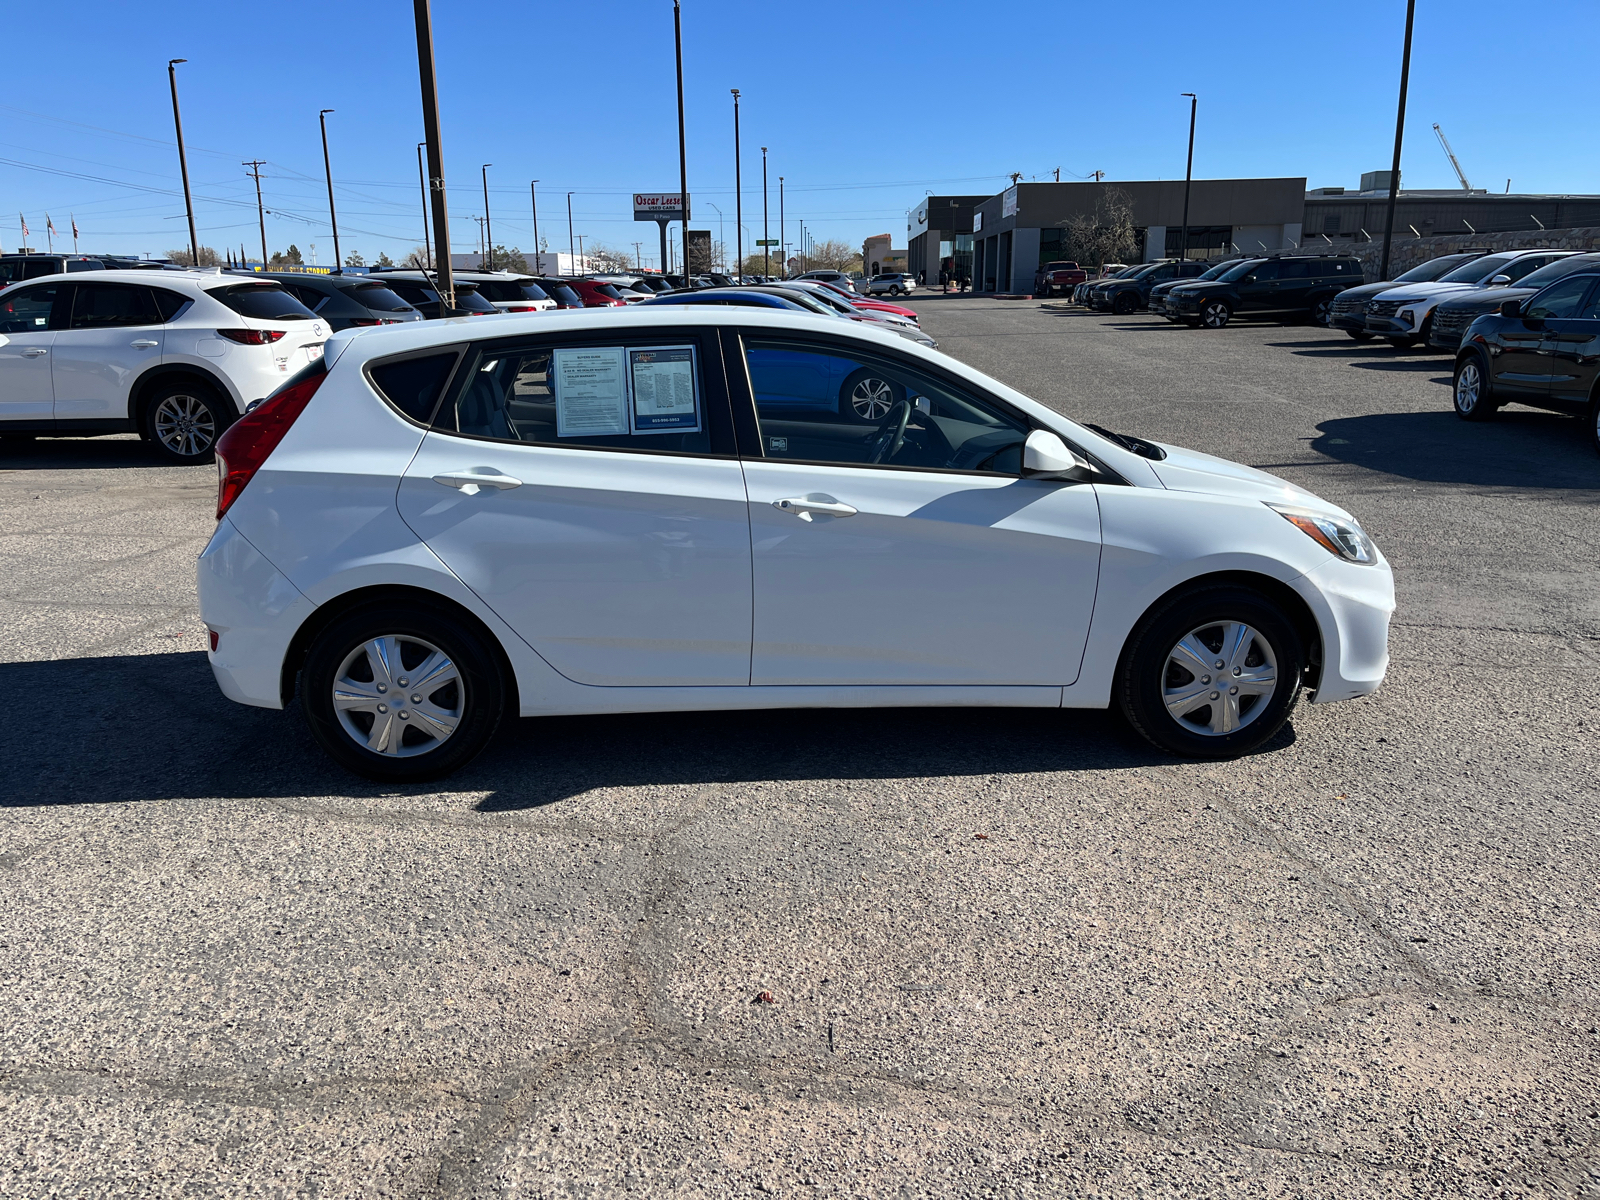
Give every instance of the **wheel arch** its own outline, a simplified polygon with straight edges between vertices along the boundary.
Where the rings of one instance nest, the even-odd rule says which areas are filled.
[[[500,639],[479,616],[458,601],[425,588],[401,584],[381,584],[355,588],[320,604],[296,630],[285,654],[281,670],[280,693],[283,705],[286,709],[293,699],[295,683],[312,643],[320,633],[336,620],[362,608],[384,604],[407,603],[436,609],[462,621],[481,636],[500,667],[508,712],[516,715],[520,701],[516,671]]]
[[[1113,680],[1121,678],[1130,650],[1154,616],[1174,600],[1187,593],[1217,586],[1235,586],[1258,592],[1279,606],[1302,639],[1306,652],[1306,671],[1301,683],[1309,689],[1316,689],[1325,658],[1323,633],[1314,613],[1303,597],[1285,582],[1263,573],[1241,570],[1226,570],[1195,576],[1175,585],[1149,603],[1131,626],[1119,651]]]
[[[231,389],[213,373],[199,367],[187,364],[163,364],[151,368],[136,380],[129,393],[128,417],[138,429],[142,422],[145,409],[155,393],[163,384],[186,380],[206,386],[227,401],[231,411],[230,422],[238,416],[237,406]]]

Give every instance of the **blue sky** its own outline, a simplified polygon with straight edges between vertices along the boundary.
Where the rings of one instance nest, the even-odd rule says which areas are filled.
[[[1356,185],[1360,172],[1389,166],[1404,0],[1211,4],[1035,2],[683,0],[690,184],[698,225],[735,240],[731,87],[741,88],[746,240],[761,235],[761,145],[768,146],[772,234],[776,237],[778,175],[786,176],[790,242],[802,217],[817,237],[905,236],[905,214],[925,193],[997,192],[1013,170],[1029,178],[1081,178],[1100,168],[1110,180],[1182,177],[1188,112],[1180,91],[1200,93],[1195,176],[1307,176],[1309,186]],[[180,87],[202,243],[259,247],[253,187],[239,163],[263,158],[269,245],[331,257],[317,113],[327,107],[343,248],[400,256],[422,239],[414,144],[422,137],[411,5],[403,0],[278,0],[267,9],[249,4],[78,1],[69,12],[14,11],[0,112],[0,245],[16,247],[20,209],[42,249],[47,211],[63,233],[75,213],[84,250],[159,253],[187,242],[164,64],[181,56]],[[554,250],[566,248],[566,192],[586,241],[653,252],[655,226],[631,221],[631,192],[677,187],[671,0],[433,0],[453,244],[472,250],[484,204],[478,166],[488,161],[495,241],[532,249],[528,180],[540,178],[540,231]],[[1540,3],[1536,19],[1508,20],[1506,5],[1472,0],[1419,0],[1404,165],[1408,187],[1456,186],[1430,125],[1441,122],[1474,186],[1537,192],[1600,193],[1600,124],[1593,119],[1595,0]]]

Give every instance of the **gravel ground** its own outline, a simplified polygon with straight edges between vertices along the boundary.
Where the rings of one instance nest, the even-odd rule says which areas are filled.
[[[1330,331],[1242,322],[1216,333],[990,299],[932,297],[914,302],[945,349],[1076,417],[1267,467],[1354,510],[1394,561],[1400,597],[1389,683],[1362,702],[1306,708],[1265,752],[1235,763],[1191,764],[1149,753],[1107,714],[969,711],[751,713],[517,721],[446,790],[380,790],[328,766],[297,716],[229,705],[211,683],[194,606],[192,561],[211,529],[212,470],[160,468],[129,438],[0,445],[0,997],[0,1195],[76,1197],[1035,1196],[1600,1196],[1600,958],[1594,680],[1600,657],[1594,526],[1600,464],[1572,421],[1518,409],[1474,427],[1449,415],[1447,360],[1356,344]]]

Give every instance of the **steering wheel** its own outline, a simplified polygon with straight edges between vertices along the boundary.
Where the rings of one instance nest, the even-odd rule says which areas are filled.
[[[912,405],[908,399],[899,401],[888,413],[877,437],[869,460],[869,464],[878,464],[893,457],[903,446],[907,427],[912,410]]]

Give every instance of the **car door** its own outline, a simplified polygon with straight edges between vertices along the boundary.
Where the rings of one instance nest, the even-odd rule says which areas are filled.
[[[54,399],[51,356],[58,334],[55,327],[62,322],[71,285],[42,284],[10,290],[0,297],[0,421],[50,423],[53,419]]]
[[[1557,281],[1524,302],[1522,318],[1506,320],[1498,338],[1502,346],[1493,363],[1493,379],[1496,391],[1544,397],[1551,392],[1556,335],[1551,327],[1553,323],[1576,314],[1592,283],[1591,277],[1579,276]]]
[[[1281,263],[1275,261],[1265,261],[1255,267],[1240,280],[1238,285],[1239,305],[1240,309],[1269,310],[1279,307],[1278,294]]]
[[[1077,679],[1098,580],[1100,545],[1099,505],[1092,485],[1021,478],[1021,446],[1029,431],[1028,419],[979,390],[871,343],[747,332],[727,349],[736,401],[753,417],[760,442],[743,455],[753,545],[754,615],[751,680],[754,685],[1063,685]],[[829,407],[794,404],[795,387],[769,386],[776,369],[803,356],[835,361],[813,363],[812,374],[842,381]],[[889,398],[887,413],[864,417],[851,398],[857,386]]]
[[[719,344],[695,331],[652,327],[633,334],[583,332],[473,342],[399,487],[399,511],[414,531],[477,595],[558,671],[575,682],[593,685],[748,685],[751,617],[750,531],[743,477],[735,452]]]
[[[129,393],[134,379],[161,360],[164,340],[163,322],[147,286],[123,283],[79,282],[71,285],[73,294],[68,325],[58,335],[53,354],[53,381],[57,421],[125,419],[129,416]]]
[[[1542,349],[1549,375],[1549,397],[1564,408],[1589,402],[1600,368],[1600,281],[1593,276],[1583,276],[1569,281],[1560,281],[1548,291],[1553,293],[1562,282],[1586,282],[1592,286],[1568,311],[1553,311],[1545,320],[1545,339]],[[1546,304],[1541,300],[1541,307],[1553,310],[1567,308],[1565,300],[1557,298],[1558,303]]]

